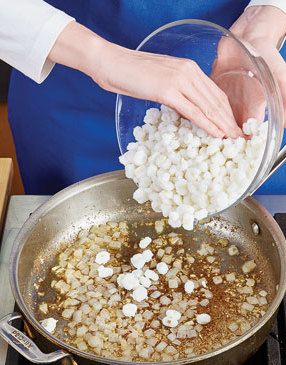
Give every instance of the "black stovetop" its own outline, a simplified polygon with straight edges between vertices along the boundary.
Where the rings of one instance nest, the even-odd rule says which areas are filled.
[[[286,297],[285,297],[279,308],[278,315],[273,327],[267,339],[254,356],[253,356],[243,365],[286,365]],[[9,346],[7,353],[6,365],[31,365],[32,363],[24,358],[16,352],[13,348]],[[274,217],[278,223],[286,237],[286,213],[277,213]],[[219,364],[213,364],[216,365],[221,365]]]

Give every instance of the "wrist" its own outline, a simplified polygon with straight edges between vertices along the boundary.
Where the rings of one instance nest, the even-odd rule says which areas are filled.
[[[68,24],[61,33],[55,43],[48,56],[51,61],[57,63],[76,69],[90,76],[94,69],[96,61],[98,61],[104,42],[108,43],[87,28],[74,21]]]
[[[251,44],[255,43],[259,39],[270,42],[277,47],[281,40],[286,34],[286,15],[283,11],[276,7],[272,6],[253,6],[246,9],[236,22],[234,23],[230,29],[232,32],[240,38],[247,41]]]

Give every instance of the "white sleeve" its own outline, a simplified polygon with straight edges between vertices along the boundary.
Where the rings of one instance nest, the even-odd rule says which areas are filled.
[[[286,13],[286,0],[251,0],[247,7],[254,6],[264,5],[268,5],[275,6],[275,7],[279,8]]]
[[[47,59],[49,53],[57,38],[66,25],[74,19],[65,13],[53,7],[41,0],[0,0],[0,58],[38,83],[41,83],[50,73],[54,65],[54,63]]]

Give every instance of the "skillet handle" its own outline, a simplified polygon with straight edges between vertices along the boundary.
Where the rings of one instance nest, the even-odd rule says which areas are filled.
[[[23,316],[19,313],[12,313],[7,315],[0,320],[0,336],[19,353],[31,362],[39,364],[51,363],[71,355],[63,350],[58,350],[52,353],[48,354],[43,353],[32,340],[20,331],[11,325],[10,326],[10,322],[14,320],[19,318],[23,319]]]

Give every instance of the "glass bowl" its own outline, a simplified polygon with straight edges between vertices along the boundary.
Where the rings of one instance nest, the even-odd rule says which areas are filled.
[[[284,120],[281,95],[276,82],[269,68],[262,57],[250,46],[226,29],[213,23],[207,21],[187,19],[166,24],[152,33],[138,46],[137,50],[191,59],[195,61],[209,77],[220,50],[220,42],[227,42],[227,46],[230,51],[230,64],[235,65],[227,72],[222,73],[212,79],[223,89],[224,82],[231,76],[233,82],[243,77],[248,77],[247,89],[243,90],[243,95],[249,100],[255,96],[256,89],[263,97],[262,121],[268,120],[268,131],[264,154],[256,174],[246,190],[231,206],[235,205],[246,197],[252,194],[266,179],[277,157],[282,141]],[[146,110],[153,107],[159,108],[160,104],[150,101],[138,99],[118,94],[116,105],[116,128],[119,147],[122,154],[126,152],[128,143],[134,142],[133,129],[137,126],[143,125],[143,120]],[[232,54],[239,54],[239,58],[231,59]],[[215,214],[220,214],[224,210]]]

